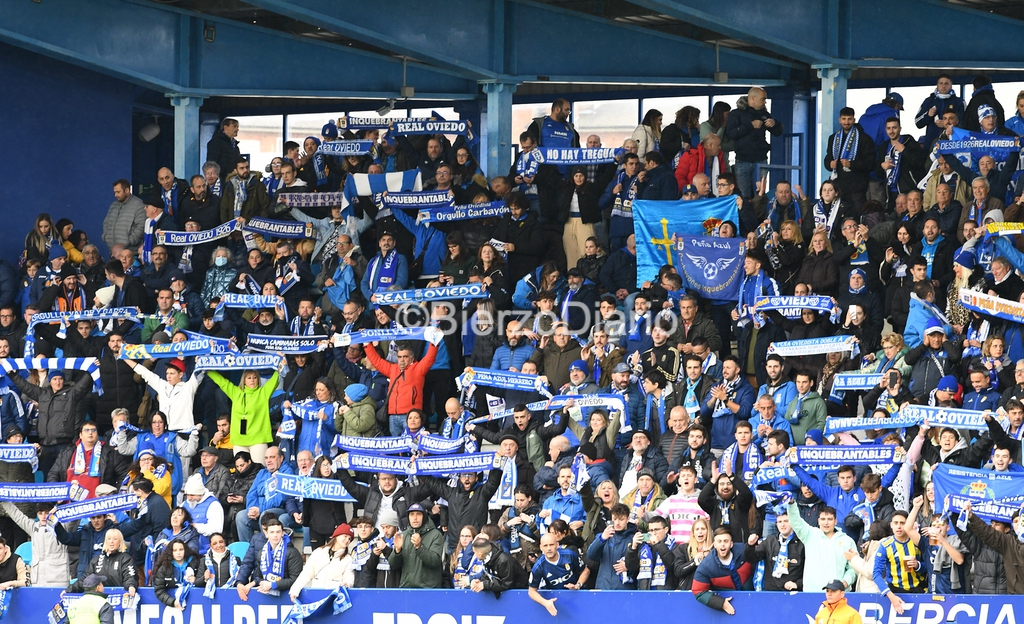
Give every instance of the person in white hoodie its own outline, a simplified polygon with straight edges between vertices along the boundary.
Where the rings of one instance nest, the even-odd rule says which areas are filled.
[[[346,522],[337,527],[327,544],[315,550],[308,558],[301,573],[288,592],[293,600],[298,598],[301,590],[307,587],[313,589],[335,589],[339,586],[350,587],[354,584],[355,578],[352,565],[353,559],[348,547],[354,536],[353,530]]]
[[[167,415],[167,430],[186,432],[194,426],[193,406],[195,395],[200,383],[206,374],[202,371],[194,372],[187,381],[182,381],[186,368],[185,362],[180,357],[167,361],[165,379],[161,379],[154,373],[134,360],[124,360],[157,394],[159,410]]]
[[[57,540],[54,529],[47,524],[52,521],[50,514],[54,507],[54,503],[46,502],[37,503],[37,519],[31,519],[24,514],[12,503],[3,501],[0,505],[10,518],[26,533],[31,537],[32,555],[30,567],[31,586],[55,586],[66,587],[69,583],[69,559],[67,546]]]
[[[222,532],[224,527],[224,512],[221,504],[213,493],[205,487],[201,474],[193,474],[188,479],[184,487],[185,500],[181,506],[192,516],[192,525],[200,533],[200,553],[205,553],[209,548],[211,535]]]

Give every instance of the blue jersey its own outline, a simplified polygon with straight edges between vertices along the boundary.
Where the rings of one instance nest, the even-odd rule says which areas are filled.
[[[567,584],[575,584],[578,580],[585,567],[578,555],[566,549],[559,549],[557,563],[551,563],[545,556],[541,556],[532,568],[529,585],[536,589],[561,589]]]

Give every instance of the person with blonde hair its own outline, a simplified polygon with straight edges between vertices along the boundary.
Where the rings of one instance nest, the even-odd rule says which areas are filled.
[[[138,587],[138,577],[135,565],[131,555],[127,552],[127,548],[121,531],[115,527],[107,530],[102,548],[99,553],[90,560],[84,574],[80,574],[74,583],[67,588],[67,592],[78,593],[84,591],[83,581],[86,577],[93,574],[104,576],[106,580],[104,584],[107,587],[120,587],[125,588],[130,596],[134,596]]]
[[[232,404],[230,438],[234,445],[233,452],[248,451],[256,463],[264,463],[264,456],[269,445],[273,440],[270,418],[269,399],[278,386],[279,374],[276,370],[266,383],[262,383],[258,372],[254,370],[247,370],[242,373],[241,379],[236,387],[218,371],[211,371],[207,376],[228,396]]]

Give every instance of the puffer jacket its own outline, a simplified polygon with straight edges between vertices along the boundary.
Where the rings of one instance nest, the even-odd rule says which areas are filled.
[[[142,386],[136,382],[134,370],[123,361],[117,358],[110,349],[105,349],[103,354],[99,359],[101,381],[104,393],[96,398],[96,413],[109,415],[115,408],[122,407],[127,408],[130,414],[136,414],[141,400],[141,392]],[[87,375],[86,381],[91,381]]]
[[[352,587],[355,582],[355,574],[352,566],[353,558],[349,553],[332,553],[329,545],[316,549],[308,557],[302,571],[292,586],[290,592],[295,597],[303,588],[332,590],[341,585]]]
[[[969,591],[976,594],[1003,595],[1007,593],[1007,584],[1005,566],[1002,554],[991,548],[972,532],[954,527],[963,544],[967,547],[971,554],[972,566],[972,586]]]
[[[106,588],[121,587],[121,588],[138,587],[138,577],[135,565],[129,552],[117,552],[111,553],[100,553],[88,560],[86,566],[80,566],[86,573],[80,572],[74,583],[68,588],[69,592],[76,593],[84,591],[83,582],[86,575],[93,573],[104,576],[107,580],[103,583]]]
[[[100,452],[99,475],[103,483],[117,483],[123,475],[117,472],[118,464],[117,459],[118,451],[107,443],[103,443]],[[67,481],[67,470],[72,466],[74,456],[77,450],[77,446],[73,444],[63,448],[46,477],[47,482],[58,482]],[[9,481],[1,471],[0,478],[5,482]],[[29,468],[28,464],[20,463],[14,465]],[[28,481],[32,481],[32,474],[29,470]],[[0,462],[0,470],[4,468],[4,463]],[[34,510],[28,510],[27,514],[34,513]],[[16,481],[22,481],[22,479],[10,479]]]
[[[42,387],[33,385],[19,375],[7,376],[21,392],[23,396],[37,401],[39,417],[37,427],[41,444],[46,445],[66,444],[72,441],[80,427],[81,422],[77,413],[77,406],[91,391],[93,382],[90,376],[84,376],[78,381],[70,385],[66,385],[59,391],[54,393],[49,385]]]
[[[759,128],[754,128],[751,122],[758,120],[763,122],[772,117],[767,107],[756,110],[749,107],[746,96],[738,98],[736,109],[730,112],[726,125],[726,136],[734,142],[733,147],[738,161],[751,162],[758,162],[766,159],[770,146],[765,136],[766,132],[776,136],[781,136],[783,132],[783,125],[776,119],[773,127],[769,128],[763,125]]]
[[[176,577],[177,569],[172,561],[166,561],[153,575],[153,586],[156,597],[164,604],[170,607],[174,606],[175,600],[174,593],[178,586],[179,582]],[[205,578],[202,570],[203,562],[199,557],[192,556],[186,564],[195,575],[195,583],[196,588],[205,586]]]
[[[68,548],[57,540],[55,532],[38,521],[27,516],[11,503],[4,501],[0,505],[10,518],[30,537],[32,553],[30,571],[31,585],[36,586],[67,586],[69,581],[68,566]]]
[[[125,202],[114,201],[110,206],[103,222],[102,233],[102,239],[109,248],[117,244],[123,244],[130,248],[136,247],[143,241],[145,221],[145,205],[142,199],[131,194]]]
[[[501,592],[510,589],[525,589],[528,582],[528,575],[525,569],[509,554],[493,543],[489,543],[490,553],[483,558],[483,566],[487,573],[481,577],[484,591],[494,592],[496,596],[500,596]]]
[[[208,307],[212,298],[223,296],[234,284],[237,280],[238,275],[238,271],[229,265],[224,267],[218,267],[212,264],[207,271],[200,298],[204,307]]]
[[[348,410],[343,413],[338,409],[335,414],[334,423],[335,430],[343,436],[370,437],[375,430],[376,422],[375,418],[377,406],[373,398],[369,395],[350,405]]]

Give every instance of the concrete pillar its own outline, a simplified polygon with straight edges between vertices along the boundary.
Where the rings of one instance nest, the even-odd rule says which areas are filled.
[[[484,138],[486,142],[486,171],[488,176],[504,175],[511,167],[512,105],[512,96],[516,88],[516,84],[508,82],[485,82],[482,86],[487,96],[486,119],[486,132]]]
[[[174,109],[175,118],[174,129],[174,172],[177,177],[187,180],[193,175],[201,174],[200,145],[200,109],[203,98],[184,96],[175,96],[170,98]]]

